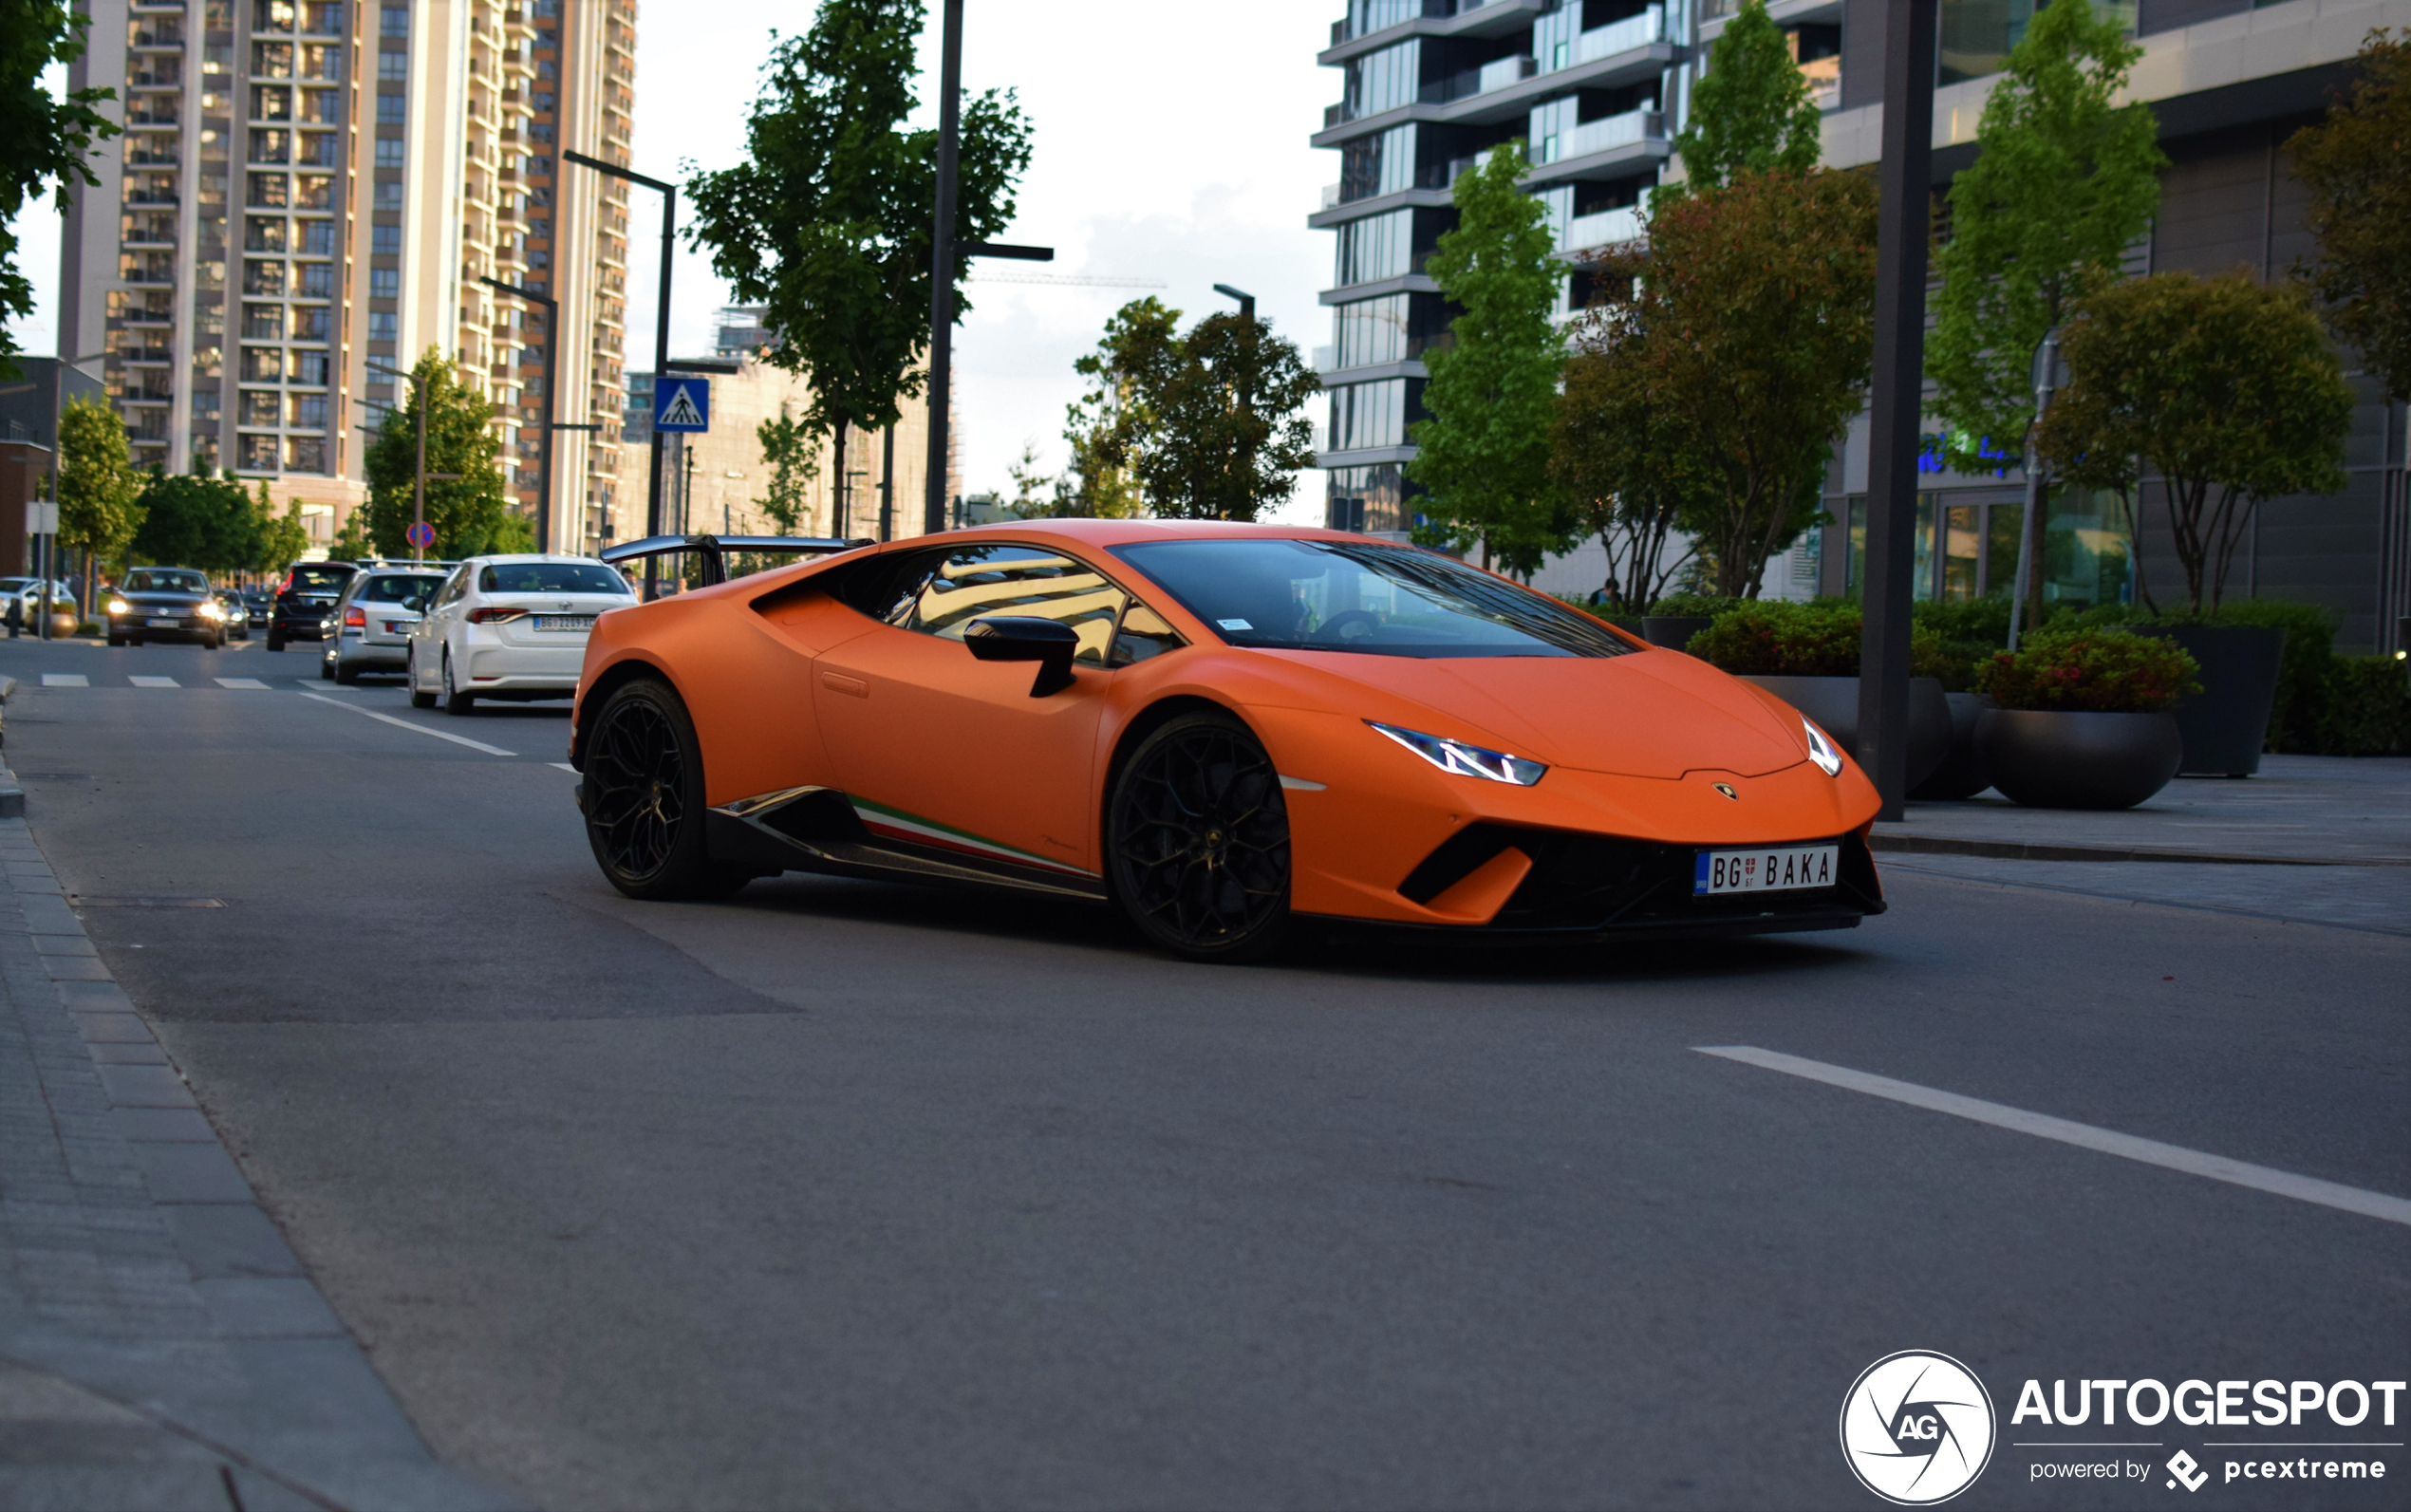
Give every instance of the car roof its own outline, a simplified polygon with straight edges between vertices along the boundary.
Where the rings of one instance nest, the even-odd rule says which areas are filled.
[[[464,558],[464,564],[471,563],[482,565],[527,563],[572,563],[588,565],[608,566],[596,557],[563,553],[505,553]]]
[[[1208,539],[1290,539],[1368,543],[1367,536],[1316,527],[1280,524],[1198,520],[1149,519],[1039,518],[991,524],[944,532],[946,539],[977,540],[982,538],[1053,539],[1099,549],[1155,541]],[[918,544],[923,538],[909,538],[902,544]]]

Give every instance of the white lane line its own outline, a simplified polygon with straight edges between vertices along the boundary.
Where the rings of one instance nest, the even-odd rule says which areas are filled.
[[[1691,1047],[1701,1053],[2096,1151],[2405,1225],[2411,1225],[2411,1200],[2271,1168],[1841,1067],[1749,1046]]]
[[[135,687],[155,688],[174,688],[181,686],[174,678],[161,676],[130,676],[129,681]]]
[[[88,676],[84,674],[44,673],[42,677],[42,687],[89,687]]]
[[[396,718],[313,692],[305,691],[302,696],[413,732],[432,737],[499,756],[515,756],[514,752]]]
[[[569,763],[557,762],[546,763],[556,769],[577,775],[577,769]]]
[[[257,679],[218,677],[214,680],[222,687],[234,690],[269,690],[269,684]]]

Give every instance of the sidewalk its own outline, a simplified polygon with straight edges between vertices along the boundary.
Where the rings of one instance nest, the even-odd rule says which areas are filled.
[[[2266,755],[2259,775],[2249,778],[2178,778],[2143,805],[2127,811],[2091,812],[2028,809],[1993,793],[1958,803],[1910,803],[1905,820],[1877,825],[1873,841],[1878,851],[1916,851],[2043,861],[2125,861],[2411,867],[2411,758],[2351,758]]]
[[[22,816],[0,817],[0,1506],[77,1508],[492,1508],[515,1503],[439,1466],[363,1353],[305,1275],[130,1000],[110,978]],[[17,786],[0,767],[0,794]]]

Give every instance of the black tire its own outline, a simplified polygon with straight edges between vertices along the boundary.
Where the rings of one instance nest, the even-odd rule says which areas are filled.
[[[1155,945],[1190,961],[1238,963],[1263,960],[1280,949],[1290,934],[1290,837],[1280,776],[1260,743],[1243,723],[1229,715],[1202,713],[1176,718],[1147,737],[1120,771],[1107,804],[1108,888],[1131,923]]]
[[[110,634],[107,638],[107,644],[111,647],[121,647],[126,644],[125,637],[116,634]]]
[[[285,648],[286,639],[277,629],[271,627],[267,633],[265,639],[265,649],[271,652],[280,652]]]
[[[361,673],[357,668],[347,666],[339,661],[333,664],[332,679],[337,684],[348,686],[357,684]]]
[[[442,661],[440,676],[442,691],[441,700],[445,711],[450,715],[464,716],[473,712],[476,700],[474,695],[458,692],[455,686],[452,666],[447,650]]]
[[[129,636],[127,642],[131,646],[140,647],[145,644],[144,638],[139,635]]]
[[[703,817],[705,810],[702,764],[694,726],[675,690],[647,677],[621,685],[606,701],[586,742],[580,804],[593,854],[607,880],[626,896],[647,901],[722,898],[744,887],[752,874],[714,863],[706,850]]]
[[[422,691],[419,685],[419,680],[416,668],[414,649],[406,654],[405,677],[411,704],[414,708],[428,709],[436,706],[437,697],[434,693]]]

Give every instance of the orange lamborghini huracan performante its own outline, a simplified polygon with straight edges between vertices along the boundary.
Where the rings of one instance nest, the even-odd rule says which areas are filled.
[[[784,869],[998,886],[1112,903],[1160,947],[1194,960],[1255,960],[1308,925],[1344,923],[1500,942],[1848,928],[1884,905],[1865,834],[1879,804],[1872,784],[1791,706],[1682,652],[1650,647],[1560,602],[1435,552],[1316,529],[1152,521],[1037,520],[872,545],[669,538],[627,543],[609,557],[701,551],[708,586],[603,615],[590,634],[570,750],[593,853],[612,885],[639,899],[716,897]],[[719,551],[784,544],[832,555],[721,582]]]

